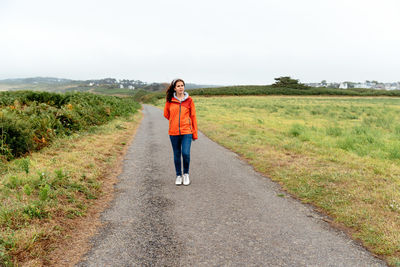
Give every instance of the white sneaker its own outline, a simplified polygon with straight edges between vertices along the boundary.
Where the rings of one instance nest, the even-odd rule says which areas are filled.
[[[183,177],[183,185],[189,185],[190,183],[189,174],[184,174]]]
[[[177,176],[175,184],[177,185],[181,185],[182,183],[182,176]]]

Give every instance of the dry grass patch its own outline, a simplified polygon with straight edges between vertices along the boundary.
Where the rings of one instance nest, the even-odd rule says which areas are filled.
[[[98,216],[112,197],[113,186],[119,171],[119,162],[132,138],[141,119],[142,113],[138,113],[128,119],[117,119],[105,125],[91,129],[88,133],[76,134],[68,138],[58,140],[51,146],[24,159],[15,160],[7,164],[7,172],[1,176],[0,183],[0,259],[4,265],[10,266],[14,265],[35,266],[53,265],[72,266],[88,248],[87,239],[94,234],[99,224]]]

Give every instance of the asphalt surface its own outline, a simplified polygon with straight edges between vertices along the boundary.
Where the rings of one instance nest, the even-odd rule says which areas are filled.
[[[144,105],[144,118],[124,160],[123,171],[116,186],[116,196],[110,207],[101,215],[105,226],[91,241],[93,247],[77,266],[387,266],[381,260],[377,259],[343,233],[333,228],[325,221],[323,216],[313,211],[311,207],[302,204],[288,196],[280,197],[282,193],[277,185],[256,172],[235,154],[215,143],[200,133],[197,141],[192,144],[190,174],[192,183],[188,186],[176,186],[172,150],[168,135],[168,122],[157,108]]]

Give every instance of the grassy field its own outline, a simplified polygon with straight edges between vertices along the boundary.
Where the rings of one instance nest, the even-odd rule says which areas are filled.
[[[194,97],[197,110],[199,129],[212,139],[241,155],[259,171],[281,184],[284,189],[304,202],[313,204],[319,209],[333,218],[334,224],[346,226],[354,238],[359,240],[372,251],[386,259],[392,266],[400,266],[400,98],[348,97],[318,97],[250,96],[248,97]],[[159,100],[158,105],[163,106],[164,100]]]

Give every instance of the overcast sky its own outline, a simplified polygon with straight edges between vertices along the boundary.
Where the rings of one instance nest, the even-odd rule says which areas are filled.
[[[400,80],[400,1],[396,0],[240,0],[204,0],[200,1],[182,0],[43,0],[0,0],[0,79],[24,77],[43,76],[77,79],[103,78],[108,77],[134,79],[149,82],[169,82],[178,76],[190,83],[231,85],[236,84],[271,84],[274,77],[289,75],[303,82],[322,81],[355,81],[376,80],[386,82]]]

